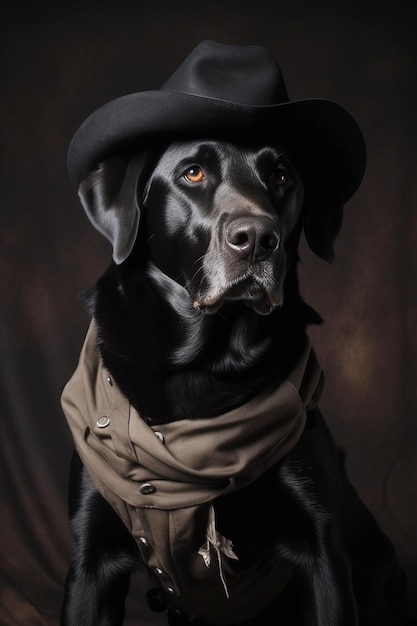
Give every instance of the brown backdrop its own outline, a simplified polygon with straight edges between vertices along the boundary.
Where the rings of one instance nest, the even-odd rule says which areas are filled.
[[[306,299],[322,313],[327,325],[314,332],[314,341],[328,377],[322,407],[338,442],[346,448],[350,475],[359,492],[394,541],[410,579],[410,595],[413,603],[417,589],[417,485],[416,302],[417,211],[416,204],[417,3],[413,0],[382,2],[240,1],[185,2],[176,0],[71,3],[47,2],[21,4],[16,0],[11,9],[2,8],[1,143],[0,285],[1,317],[0,465],[1,471],[0,586],[0,625],[57,625],[63,582],[70,555],[66,510],[66,480],[72,443],[58,403],[61,390],[75,365],[88,321],[77,300],[78,294],[93,282],[109,263],[109,246],[94,233],[80,207],[66,175],[66,149],[73,132],[88,113],[111,98],[137,90],[158,88],[196,43],[208,37],[225,43],[257,43],[268,46],[281,62],[291,99],[316,96],[332,99],[349,109],[362,126],[368,146],[368,170],[362,187],[346,209],[344,226],[336,247],[336,264],[325,265],[303,246],[301,280]],[[326,176],[318,162],[314,163],[317,176]]]

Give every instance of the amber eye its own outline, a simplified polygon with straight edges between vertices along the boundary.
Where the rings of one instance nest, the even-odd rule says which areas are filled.
[[[204,178],[205,178],[204,173],[201,167],[197,165],[192,165],[194,166],[191,166],[185,171],[184,176],[187,181],[193,183],[197,183],[202,182]]]
[[[282,186],[286,184],[288,180],[288,176],[286,171],[282,167],[278,167],[274,173],[273,177],[273,181],[275,185],[280,186]]]

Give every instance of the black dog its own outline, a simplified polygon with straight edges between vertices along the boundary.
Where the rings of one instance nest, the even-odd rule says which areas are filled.
[[[306,327],[320,322],[319,316],[300,299],[297,278],[297,247],[302,228],[312,249],[323,258],[332,257],[332,245],[341,223],[342,203],[337,189],[323,171],[319,181],[281,146],[244,147],[224,142],[197,140],[171,143],[159,149],[108,159],[84,180],[79,191],[88,216],[99,230],[109,233],[118,259],[85,297],[95,322],[99,348],[111,388],[118,387],[131,405],[130,429],[135,419],[154,432],[159,446],[169,448],[164,432],[194,437],[186,430],[217,422],[259,400],[265,391],[283,385],[307,350]],[[75,557],[67,581],[62,624],[100,626],[122,624],[130,572],[144,560],[158,577],[160,590],[148,594],[156,610],[168,603],[170,624],[205,623],[260,625],[361,626],[404,626],[410,623],[403,612],[405,581],[392,547],[347,480],[340,455],[316,405],[321,386],[320,370],[311,352],[308,363],[314,373],[309,394],[301,382],[298,393],[308,406],[299,413],[306,419],[291,448],[234,487],[226,480],[213,500],[204,499],[188,548],[180,531],[169,551],[181,550],[190,560],[191,591],[180,574],[185,563],[176,562],[168,573],[154,560],[160,546],[165,511],[145,501],[170,488],[162,481],[140,482],[135,473],[141,470],[146,449],[138,451],[138,470],[130,466],[131,482],[142,497],[127,517],[109,497],[119,516],[96,489],[76,457],[71,478],[71,515]],[[82,456],[85,441],[98,441],[110,421],[103,415],[98,430],[88,425],[80,437],[79,451]],[[207,581],[191,580],[198,559],[210,575]],[[195,452],[184,446],[178,463],[191,458]],[[117,460],[126,458],[121,442],[115,442]],[[187,595],[195,600],[193,615],[187,615]],[[207,520],[215,536],[205,546]],[[137,236],[134,222],[138,207],[141,215]],[[134,529],[138,515],[144,536]],[[253,416],[255,432],[263,417]],[[129,533],[120,516],[134,528]],[[232,460],[224,453],[224,464]]]

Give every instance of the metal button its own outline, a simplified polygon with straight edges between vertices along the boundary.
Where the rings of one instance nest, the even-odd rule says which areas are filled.
[[[177,595],[177,593],[175,589],[171,587],[168,587],[166,588],[169,594],[173,595]]]
[[[113,386],[113,381],[111,376],[109,374],[107,377],[107,381],[110,386]]]
[[[140,492],[144,495],[149,495],[153,494],[156,490],[156,488],[150,483],[144,483],[140,488]]]
[[[165,574],[165,573],[161,568],[157,567],[155,567],[155,573],[159,576],[164,576]]]
[[[164,437],[162,433],[158,431],[154,431],[156,432],[154,433],[157,438],[162,442],[160,443],[164,443]]]
[[[107,416],[101,416],[101,417],[97,419],[96,423],[99,428],[106,428],[110,423],[110,418]]]
[[[149,542],[146,537],[142,536],[140,538],[139,536],[139,540],[145,547],[149,547],[150,546]]]

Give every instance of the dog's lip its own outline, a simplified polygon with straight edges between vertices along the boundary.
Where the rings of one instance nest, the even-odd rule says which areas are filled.
[[[226,301],[241,301],[251,307],[260,314],[264,315],[269,314],[272,310],[281,306],[282,302],[281,298],[276,291],[273,286],[267,285],[260,279],[253,276],[244,275],[213,293],[203,293],[196,297],[193,302],[194,309],[207,313],[215,313],[222,305]]]

